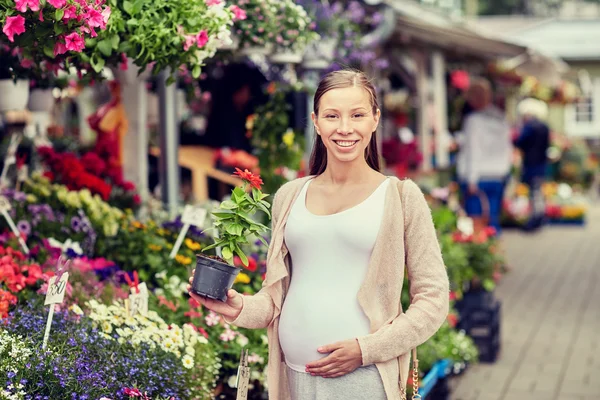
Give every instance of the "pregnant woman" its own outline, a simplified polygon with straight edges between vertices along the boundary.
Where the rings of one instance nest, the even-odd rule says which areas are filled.
[[[310,164],[311,175],[285,184],[275,195],[273,202],[272,236],[267,261],[267,274],[262,290],[253,296],[242,296],[234,290],[229,290],[227,302],[219,302],[190,294],[207,308],[221,314],[229,323],[246,328],[268,328],[269,347],[268,378],[269,398],[275,400],[360,400],[399,399],[408,379],[410,351],[433,335],[447,317],[449,293],[448,280],[428,205],[416,183],[381,175],[375,131],[381,117],[375,89],[362,72],[345,70],[330,73],[321,80],[315,95],[312,119],[317,134]],[[411,306],[403,312],[400,299],[406,269],[410,284]]]

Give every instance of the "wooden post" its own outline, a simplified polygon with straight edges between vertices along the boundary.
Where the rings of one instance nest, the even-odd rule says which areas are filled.
[[[422,171],[427,172],[432,169],[431,134],[431,128],[428,114],[429,94],[428,71],[428,54],[420,50],[416,50],[412,53],[416,65],[418,105],[417,110],[417,127],[419,146],[423,159],[421,166]]]

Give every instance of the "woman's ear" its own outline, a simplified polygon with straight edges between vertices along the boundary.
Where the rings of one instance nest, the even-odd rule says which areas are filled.
[[[315,113],[313,111],[311,114],[311,118],[315,128],[316,133],[319,135],[320,135],[320,133],[319,129],[317,125],[317,117]]]
[[[376,131],[380,120],[381,114],[381,113],[380,109],[377,109],[374,115],[375,124],[374,127],[373,131]]]

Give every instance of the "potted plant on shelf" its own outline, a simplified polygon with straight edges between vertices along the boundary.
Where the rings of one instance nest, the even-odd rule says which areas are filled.
[[[214,243],[202,249],[202,253],[215,248],[220,249],[221,256],[214,256],[198,254],[196,267],[191,290],[199,295],[226,302],[227,292],[232,286],[240,270],[234,263],[234,256],[238,256],[244,265],[248,266],[248,259],[241,247],[250,243],[248,238],[254,236],[267,245],[261,234],[268,232],[268,227],[255,221],[252,217],[259,210],[266,214],[270,220],[269,204],[265,199],[268,195],[261,192],[262,179],[248,170],[242,171],[238,167],[234,174],[244,181],[243,187],[236,187],[232,192],[231,199],[223,201],[220,205],[218,211],[211,213],[214,217],[213,229],[216,231]]]
[[[275,0],[240,0],[237,4],[244,13],[245,19],[235,22],[233,32],[239,43],[239,47],[242,53],[246,55],[258,54],[263,55],[268,55],[272,52],[276,29],[275,22],[277,8]]]
[[[311,20],[304,8],[300,5],[296,4],[293,0],[283,0],[277,6],[275,21],[276,30],[275,35],[275,50],[273,54],[270,58],[272,62],[279,63],[294,63],[296,64],[301,62],[306,48],[311,42],[319,38],[319,35],[309,28]]]
[[[44,61],[50,62],[56,70],[61,69],[67,70],[72,66],[76,67],[80,73],[84,68],[78,55],[86,50],[86,41],[100,34],[106,27],[111,14],[111,8],[103,2],[94,0],[50,0],[44,1],[30,0],[26,1],[0,0],[0,22],[6,44],[12,49],[21,49],[23,59],[28,60],[34,65],[38,65]]]
[[[90,61],[97,71],[103,67],[103,60],[110,61],[110,64],[125,69],[130,67],[139,68],[139,74],[143,73],[150,65],[154,74],[167,69],[170,69],[170,83],[175,81],[178,69],[184,64],[195,78],[199,78],[204,61],[214,56],[217,50],[231,42],[231,28],[235,19],[242,16],[237,12],[239,8],[235,6],[227,7],[222,0],[193,1],[185,0],[160,0],[150,1],[138,0],[130,1],[108,0],[114,14],[120,16],[107,26],[107,30],[98,36],[92,46]]]

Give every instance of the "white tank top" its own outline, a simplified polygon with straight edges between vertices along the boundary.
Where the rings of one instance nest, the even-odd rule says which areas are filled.
[[[306,207],[306,194],[310,179],[304,186],[291,210],[286,224],[284,236],[292,261],[292,279],[281,313],[279,327],[279,340],[288,366],[295,371],[305,372],[305,364],[327,356],[318,353],[317,347],[370,334],[370,322],[358,304],[357,294],[365,278],[373,248],[379,231],[384,212],[385,195],[390,179],[386,179],[366,200],[351,208],[335,214],[323,216],[312,214]]]

